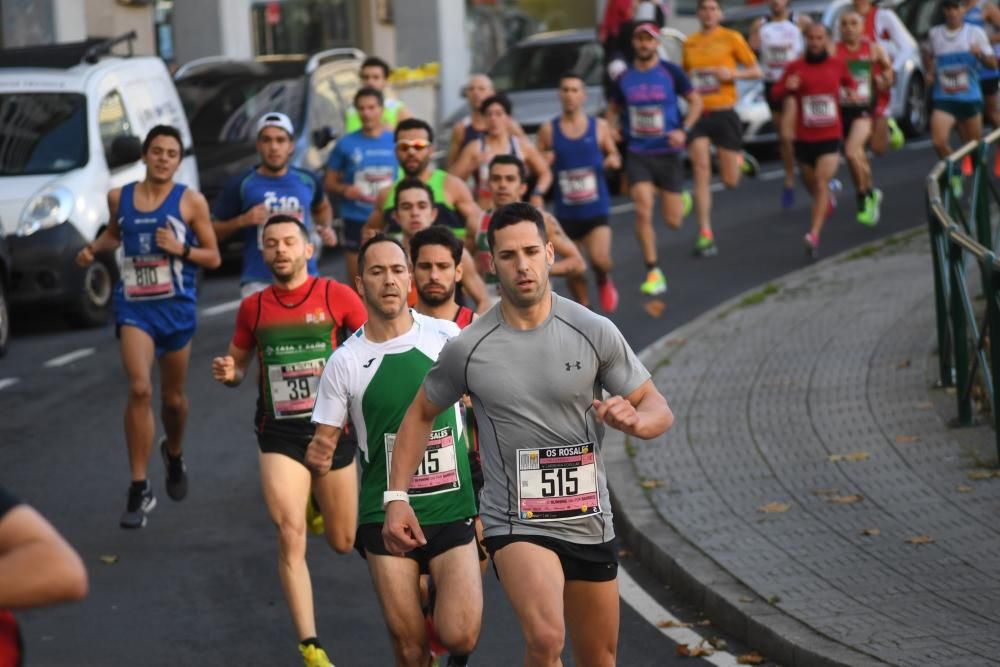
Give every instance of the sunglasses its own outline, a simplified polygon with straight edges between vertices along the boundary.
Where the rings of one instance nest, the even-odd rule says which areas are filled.
[[[412,149],[416,151],[420,151],[425,149],[430,146],[430,142],[426,140],[414,140],[410,141],[403,140],[396,142],[396,148],[404,152]]]

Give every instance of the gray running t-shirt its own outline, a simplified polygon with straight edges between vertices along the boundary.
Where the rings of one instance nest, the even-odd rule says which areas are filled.
[[[536,329],[518,331],[505,324],[499,304],[446,343],[424,381],[425,396],[437,406],[449,406],[466,393],[471,395],[477,424],[485,481],[480,507],[485,536],[542,535],[580,544],[599,544],[615,538],[602,454],[603,425],[595,420],[592,400],[603,397],[602,388],[614,395],[628,396],[650,377],[614,323],[573,302],[554,294],[551,315]]]

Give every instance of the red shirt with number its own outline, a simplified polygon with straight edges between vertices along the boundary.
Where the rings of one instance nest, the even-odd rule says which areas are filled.
[[[841,87],[855,90],[857,85],[844,61],[835,57],[828,57],[820,63],[809,63],[803,58],[788,64],[781,79],[774,86],[772,96],[777,99],[790,95],[797,99],[797,119],[795,139],[799,141],[812,142],[839,140],[842,135],[842,126],[839,99]],[[799,78],[799,86],[795,91],[787,90],[787,81],[794,76]]]

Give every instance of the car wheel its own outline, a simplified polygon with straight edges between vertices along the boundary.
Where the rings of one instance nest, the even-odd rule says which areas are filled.
[[[7,299],[6,287],[2,281],[0,281],[0,358],[6,354],[8,347],[10,335],[9,303]]]
[[[925,135],[928,125],[928,106],[924,83],[920,78],[919,73],[914,73],[907,87],[907,92],[902,116],[900,120],[900,127],[909,139]]]
[[[99,257],[85,271],[79,294],[69,310],[68,315],[72,323],[78,326],[89,327],[104,325],[109,319],[112,294],[115,279],[110,260]]]

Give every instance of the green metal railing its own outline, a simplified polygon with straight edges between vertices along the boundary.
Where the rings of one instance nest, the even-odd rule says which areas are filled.
[[[991,150],[1000,137],[1000,128],[978,142],[970,142],[937,164],[927,177],[927,206],[933,264],[939,352],[939,384],[944,387],[955,387],[959,425],[972,425],[975,421],[972,399],[977,376],[981,377],[997,436],[997,451],[1000,458],[999,396],[995,383],[1000,376],[1000,263],[995,250],[998,246],[991,222],[991,206],[1000,206],[1000,195],[992,177]],[[970,289],[969,268],[974,267],[978,272],[985,309],[978,312],[974,305],[976,298]],[[972,160],[971,190],[965,191],[961,184],[971,180],[961,176],[961,165],[967,156]]]

